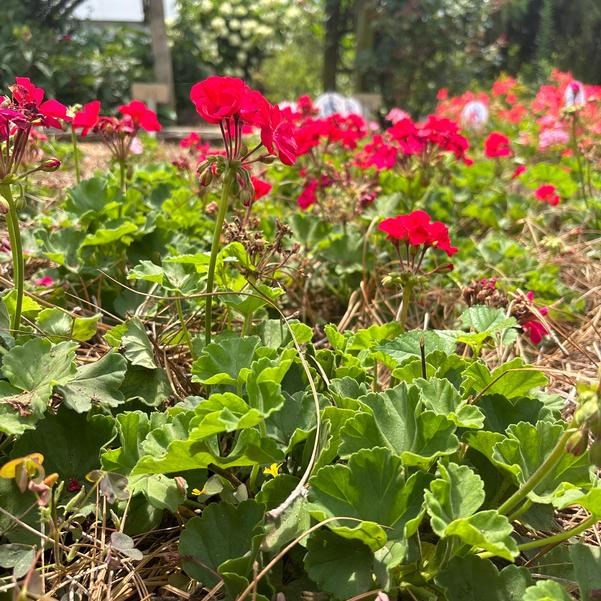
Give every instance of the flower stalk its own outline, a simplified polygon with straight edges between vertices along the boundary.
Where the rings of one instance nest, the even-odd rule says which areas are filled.
[[[565,451],[566,445],[570,438],[577,429],[568,426],[549,455],[545,460],[523,485],[500,506],[498,510],[500,514],[506,514],[519,504],[537,486],[541,483],[560,461]]]
[[[81,180],[80,175],[79,156],[77,142],[77,138],[74,126],[71,123],[71,137],[73,149],[74,165],[75,169],[76,183],[79,184]]]
[[[20,326],[22,309],[24,292],[24,259],[16,205],[12,195],[10,184],[2,183],[0,186],[0,194],[5,200],[7,204],[7,212],[6,216],[8,233],[10,242],[13,267],[13,278],[16,296],[15,312],[11,320],[11,331],[15,336],[18,331]]]
[[[214,231],[207,277],[207,296],[205,302],[205,341],[207,345],[210,344],[212,335],[212,295],[214,288],[214,279],[217,256],[219,251],[221,234],[230,199],[238,168],[238,161],[229,161],[225,169],[222,190]]]

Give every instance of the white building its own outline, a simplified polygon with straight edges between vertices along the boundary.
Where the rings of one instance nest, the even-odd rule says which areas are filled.
[[[77,7],[73,14],[75,18],[85,21],[123,23],[137,24],[142,23],[144,19],[143,12],[143,4],[142,0],[85,0],[81,5]],[[176,14],[176,0],[163,0],[166,20],[174,18]]]

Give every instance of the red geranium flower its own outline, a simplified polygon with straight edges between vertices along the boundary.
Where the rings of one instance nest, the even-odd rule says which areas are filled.
[[[99,100],[96,100],[84,105],[81,111],[76,112],[72,121],[72,127],[75,129],[82,129],[81,134],[84,138],[91,129],[95,126],[98,120],[100,111],[101,104]]]
[[[297,146],[294,134],[294,129],[292,123],[284,117],[278,106],[273,106],[271,109],[268,122],[261,130],[261,140],[263,144],[272,155],[277,155],[282,162],[287,165],[291,165],[295,162],[297,154]]]
[[[518,165],[515,169],[512,175],[512,179],[516,179],[526,171],[526,166],[524,165]]]
[[[431,222],[430,217],[425,211],[417,210],[409,214],[394,217],[385,219],[379,224],[378,228],[386,233],[389,240],[394,241],[404,241],[413,246],[419,246],[423,245],[438,248],[450,256],[459,250],[455,247],[451,246],[447,227],[441,222]]]
[[[271,191],[273,186],[268,182],[257,177],[251,175],[251,180],[253,187],[255,195],[255,200],[258,200],[266,195]]]
[[[43,89],[32,84],[29,78],[21,77],[15,77],[16,82],[11,88],[13,104],[17,106],[10,108],[15,108],[22,112],[28,122],[34,125],[41,125],[47,127],[62,128],[60,120],[69,121],[66,106],[55,100],[49,100],[43,101],[45,93]]]
[[[195,106],[198,113],[205,121],[216,124],[220,123],[225,119],[239,114],[243,102],[250,90],[242,80],[238,78],[213,76],[205,80],[197,83],[192,86],[190,97]]]
[[[130,104],[118,106],[118,111],[123,114],[130,117],[132,120],[135,128],[141,128],[149,132],[153,132],[160,131],[161,127],[156,114],[151,110],[142,101],[134,100],[129,103]]]
[[[546,328],[540,321],[536,320],[531,320],[522,324],[521,326],[530,339],[533,344],[537,345],[541,342],[543,338],[548,332]]]
[[[535,197],[540,201],[545,202],[552,206],[558,205],[560,201],[560,196],[556,192],[556,186],[549,184],[545,184],[537,188],[535,192]]]
[[[306,183],[301,192],[297,200],[297,204],[301,209],[305,210],[317,202],[316,190],[318,186],[318,182],[315,178]]]
[[[509,144],[509,140],[506,136],[499,132],[493,131],[489,135],[485,141],[484,145],[486,157],[491,158],[502,157],[511,155],[511,149]]]

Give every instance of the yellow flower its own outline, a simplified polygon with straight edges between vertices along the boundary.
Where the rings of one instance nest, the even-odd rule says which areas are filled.
[[[0,469],[0,477],[8,479],[16,478],[17,470],[20,466],[23,466],[29,476],[33,476],[39,471],[44,460],[44,456],[40,453],[33,453],[23,457],[14,459],[3,465]]]
[[[204,486],[203,488],[199,490],[198,488],[193,488],[191,492],[193,496],[199,496],[203,494],[204,494]]]
[[[279,475],[279,470],[282,464],[278,464],[274,463],[268,467],[263,470],[263,474],[265,475],[269,475],[275,478]]]

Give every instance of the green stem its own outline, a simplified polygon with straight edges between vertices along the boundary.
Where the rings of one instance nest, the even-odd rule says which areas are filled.
[[[122,161],[119,161],[120,175],[120,187],[123,195],[125,198],[126,192],[126,166],[125,161],[120,160]]]
[[[207,296],[205,302],[205,339],[207,346],[211,341],[212,319],[212,295],[214,287],[214,279],[217,256],[219,250],[222,227],[224,222],[236,173],[236,168],[230,163],[225,170],[221,196],[214,231],[210,259],[207,278]]]
[[[251,311],[245,315],[242,328],[242,336],[248,336],[250,333],[252,325],[253,312]]]
[[[193,353],[193,349],[190,334],[187,328],[185,317],[183,311],[181,300],[178,296],[175,301],[176,308],[182,331],[188,347],[192,355]],[[178,295],[181,293],[178,290]]]
[[[412,287],[410,284],[406,284],[403,288],[402,301],[401,313],[399,321],[404,331],[406,328],[406,323],[408,315],[408,311],[412,293]]]
[[[14,336],[16,335],[20,327],[24,290],[24,259],[16,206],[12,196],[10,184],[0,184],[0,192],[7,202],[8,206],[8,212],[6,216],[7,226],[11,248],[13,267],[13,279],[16,292],[16,298],[15,313],[12,319],[11,330]]]
[[[538,468],[522,486],[499,507],[498,511],[502,514],[506,514],[517,505],[543,480],[562,458],[566,444],[575,430],[568,427],[564,432],[560,438],[552,451]]]
[[[79,159],[78,152],[77,139],[75,129],[71,126],[71,137],[73,149],[74,163],[75,168],[76,182],[79,184],[81,180],[80,177]]]
[[[514,521],[519,517],[525,513],[533,504],[533,503],[530,499],[526,499],[522,506],[515,510],[512,514],[507,517],[510,522]]]
[[[546,538],[540,539],[517,546],[520,551],[525,551],[549,545],[560,543],[583,532],[597,523],[597,516],[593,514],[590,516],[579,525],[571,529]]]
[[[571,130],[572,136],[572,142],[573,152],[577,162],[579,181],[580,192],[583,200],[588,204],[585,186],[584,175],[582,164],[582,160],[579,147],[578,147],[576,126],[577,128],[577,117],[575,113],[572,117],[572,126]]]

